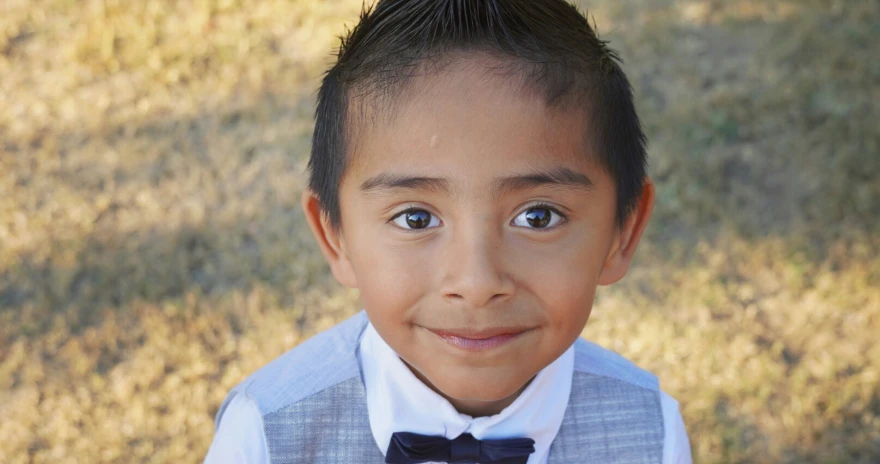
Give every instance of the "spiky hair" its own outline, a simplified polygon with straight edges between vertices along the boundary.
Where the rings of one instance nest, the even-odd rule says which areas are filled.
[[[619,55],[598,37],[584,15],[564,0],[380,0],[372,7],[364,7],[357,25],[342,37],[335,64],[327,71],[319,91],[309,168],[309,186],[318,196],[322,210],[335,230],[342,227],[338,192],[359,127],[367,123],[361,115],[367,106],[391,112],[395,103],[417,89],[407,88],[418,73],[436,72],[463,55],[490,54],[499,74],[542,96],[547,106],[573,108],[586,113],[585,141],[589,141],[588,152],[597,154],[600,162],[615,182],[617,191],[616,222],[620,227],[633,209],[643,185],[646,169],[645,138],[634,106],[631,87],[621,68]]]

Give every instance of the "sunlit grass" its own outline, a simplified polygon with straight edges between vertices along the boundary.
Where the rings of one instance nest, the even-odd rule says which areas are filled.
[[[340,34],[361,9],[358,1],[124,1],[4,0],[0,10],[0,462],[200,462],[212,437],[213,415],[229,388],[277,355],[359,309],[357,295],[334,283],[308,232],[298,206],[309,143],[314,91]],[[877,462],[880,458],[880,315],[880,134],[877,129],[880,74],[876,4],[871,2],[609,1],[590,2],[601,35],[622,52],[650,141],[651,171],[658,188],[658,206],[631,273],[620,284],[601,289],[585,336],[627,356],[660,376],[663,388],[680,400],[697,462]]]

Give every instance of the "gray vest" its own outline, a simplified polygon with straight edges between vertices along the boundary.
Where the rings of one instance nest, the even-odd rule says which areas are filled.
[[[317,335],[269,363],[231,390],[217,414],[215,424],[219,424],[226,406],[236,394],[246,395],[256,403],[262,414],[271,463],[347,463],[382,464],[384,458],[373,437],[369,423],[365,392],[356,355],[360,339],[368,322],[365,312],[361,312],[334,327]],[[655,376],[615,353],[579,338],[575,345],[575,365],[570,397],[560,430],[550,448],[549,463],[662,464],[664,432],[658,382]]]

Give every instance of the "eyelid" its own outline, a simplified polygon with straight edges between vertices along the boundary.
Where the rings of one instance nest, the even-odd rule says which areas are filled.
[[[519,212],[517,214],[514,218],[523,212],[531,208],[542,207],[550,210],[561,216],[564,219],[568,219],[567,214],[562,212],[564,208],[543,200],[538,200],[532,203],[529,203],[518,209]]]

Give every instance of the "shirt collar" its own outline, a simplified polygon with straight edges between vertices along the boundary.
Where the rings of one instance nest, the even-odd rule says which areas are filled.
[[[476,418],[457,412],[450,402],[432,390],[417,378],[376,331],[372,324],[368,324],[360,343],[358,356],[365,386],[371,431],[380,450],[386,452],[392,433],[402,431],[443,436],[451,440],[466,432],[478,439],[495,439],[525,437],[535,439],[535,452],[529,458],[529,464],[545,462],[552,442],[559,430],[569,398],[574,366],[574,349],[573,345],[558,358],[540,372],[513,403],[496,415]]]

